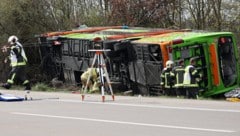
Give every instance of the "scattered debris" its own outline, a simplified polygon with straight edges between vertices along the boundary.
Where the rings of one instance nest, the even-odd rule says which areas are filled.
[[[58,78],[53,78],[51,82],[51,83],[54,88],[58,88],[63,86],[63,81],[58,80]]]
[[[225,96],[227,101],[236,102],[240,102],[240,88],[237,88],[233,90],[224,94],[224,96]]]
[[[132,95],[133,91],[131,90],[127,91],[126,91],[122,94],[125,96],[127,96]]]

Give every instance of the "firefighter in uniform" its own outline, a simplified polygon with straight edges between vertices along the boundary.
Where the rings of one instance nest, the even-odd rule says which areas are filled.
[[[185,68],[184,79],[184,87],[186,90],[186,94],[187,98],[198,98],[199,84],[201,76],[198,70],[195,68],[196,64],[196,59],[192,58],[190,60],[190,64]]]
[[[87,85],[87,89],[88,88],[90,93],[98,92],[100,90],[99,87],[98,78],[99,80],[99,73],[98,75],[99,71],[98,71],[99,69],[97,68],[88,68],[87,71],[86,71],[81,75],[82,89],[84,89]],[[90,79],[88,85],[87,84],[87,80],[89,76]]]
[[[172,69],[174,65],[174,62],[170,60],[169,59],[166,63],[166,67],[162,70],[161,77],[161,82],[160,84],[162,88],[164,94],[168,95],[172,95],[175,93],[173,93],[174,91],[172,89],[173,83],[173,79],[172,81],[174,74],[172,73]]]
[[[174,83],[173,87],[175,90],[177,97],[181,96],[185,96],[186,94],[185,89],[183,87],[183,83],[185,70],[184,65],[184,60],[182,59],[178,61],[178,65],[176,67],[175,66],[173,70],[174,78]]]
[[[22,45],[19,42],[17,37],[13,35],[8,38],[8,42],[11,46],[10,51],[10,56],[7,58],[10,59],[10,65],[12,69],[11,70],[8,77],[7,83],[6,83],[1,86],[7,89],[10,89],[12,85],[17,81],[15,80],[19,80],[25,87],[26,92],[27,92],[28,94],[31,89],[30,83],[26,76],[25,68],[27,64],[27,60],[28,61],[24,50]],[[5,63],[7,63],[7,59],[5,59]]]

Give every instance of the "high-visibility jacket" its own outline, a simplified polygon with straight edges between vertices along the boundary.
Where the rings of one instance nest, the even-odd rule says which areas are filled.
[[[174,82],[174,86],[172,87],[176,88],[183,87],[183,83],[184,79],[185,68],[182,66],[178,66],[173,69],[174,78],[175,76]]]
[[[82,80],[87,80],[87,79],[90,75],[90,80],[96,81],[98,77],[97,69],[95,68],[88,68],[87,71],[84,72],[81,76],[81,80],[84,81]]]
[[[16,42],[14,46],[13,44],[11,47],[10,54],[9,58],[10,56],[10,62],[11,60],[10,64],[12,67],[21,66],[22,66],[26,65],[27,61],[27,58],[24,50],[22,45],[18,42]]]
[[[161,74],[161,81],[160,85],[164,87],[165,88],[171,88],[173,84],[173,78],[174,74],[172,72],[170,68],[164,68]]]
[[[193,65],[190,65],[185,68],[184,79],[184,83],[183,81],[184,87],[197,87],[199,86],[197,81],[199,81],[200,75],[198,71],[197,71]]]
[[[88,68],[87,71],[86,71],[81,75],[81,79],[83,86],[85,86],[87,82],[88,77],[90,78],[90,82],[89,86],[90,88],[90,92],[94,92],[99,91],[99,86],[98,79],[99,81],[98,75],[99,77],[97,70],[97,68]],[[93,87],[92,85],[93,83]]]

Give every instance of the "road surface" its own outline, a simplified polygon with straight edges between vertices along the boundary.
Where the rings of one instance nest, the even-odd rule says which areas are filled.
[[[205,100],[194,100],[173,98],[130,96],[115,96],[115,101],[112,101],[111,96],[106,95],[106,101],[103,103],[100,95],[86,95],[84,101],[81,100],[81,95],[79,94],[64,93],[58,92],[51,93],[43,92],[30,92],[33,99],[32,101],[12,102],[0,102],[0,132],[1,136],[161,136],[240,136],[240,103],[229,102],[225,101]],[[19,96],[24,96],[24,91],[6,90],[0,90],[3,93],[7,93]]]

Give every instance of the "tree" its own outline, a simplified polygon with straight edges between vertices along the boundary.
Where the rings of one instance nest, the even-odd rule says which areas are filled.
[[[188,10],[190,13],[189,19],[190,18],[194,19],[193,20],[193,24],[194,24],[193,28],[198,29],[204,30],[206,26],[206,21],[210,14],[211,10],[210,6],[208,6],[210,1],[208,0],[186,0],[188,6]]]
[[[167,27],[173,25],[174,23],[171,19],[169,15],[170,12],[172,8],[172,4],[173,4],[175,0],[167,0],[169,1],[163,0],[110,0],[111,10],[110,16],[109,20],[113,23],[123,24],[127,24],[133,26],[146,26],[163,27]],[[115,19],[118,18],[117,20]]]

